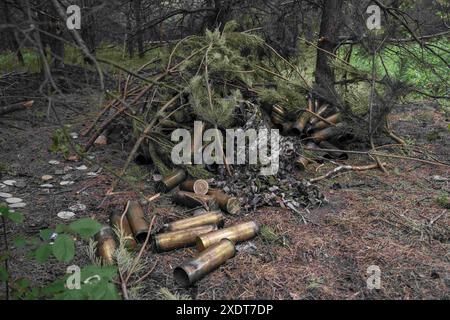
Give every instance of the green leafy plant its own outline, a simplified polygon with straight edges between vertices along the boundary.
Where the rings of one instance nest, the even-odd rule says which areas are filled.
[[[24,278],[12,279],[8,269],[8,261],[11,255],[8,243],[5,240],[5,248],[0,255],[0,283],[5,283],[7,299],[62,299],[75,300],[79,299],[88,300],[118,300],[120,296],[114,282],[118,275],[118,267],[110,266],[102,266],[99,260],[93,265],[88,265],[80,270],[80,288],[69,289],[66,284],[71,275],[66,275],[50,284],[43,286],[34,285],[29,279]],[[57,225],[54,230],[50,229],[44,229],[39,232],[40,239],[34,237],[27,239],[19,235],[13,239],[13,243],[16,248],[31,247],[31,256],[35,258],[38,263],[45,263],[53,256],[57,261],[67,263],[72,261],[75,255],[75,245],[74,238],[79,237],[85,240],[91,239],[90,245],[91,251],[95,251],[95,242],[93,247],[91,238],[101,229],[101,224],[91,218],[84,218],[65,225]],[[19,224],[23,223],[24,217],[21,213],[13,212],[5,205],[0,204],[0,215],[3,226],[3,234],[6,240],[6,222]],[[55,241],[51,244],[50,240],[54,234],[57,234]]]

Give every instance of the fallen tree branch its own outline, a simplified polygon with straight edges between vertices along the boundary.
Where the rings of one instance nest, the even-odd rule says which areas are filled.
[[[371,170],[383,167],[387,165],[386,163],[382,163],[381,166],[377,163],[372,164],[364,166],[353,166],[345,165],[337,167],[333,170],[322,176],[315,178],[309,180],[310,183],[315,183],[322,180],[330,178],[341,172],[354,171],[364,171]]]
[[[34,101],[25,101],[27,102],[23,102],[14,104],[8,106],[0,107],[0,115],[3,115],[11,113],[28,109],[31,109],[34,103]]]

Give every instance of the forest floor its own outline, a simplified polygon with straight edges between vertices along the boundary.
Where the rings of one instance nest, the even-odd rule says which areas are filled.
[[[381,171],[349,172],[321,182],[319,186],[330,202],[326,206],[304,212],[307,223],[291,212],[280,208],[262,208],[249,214],[226,219],[228,224],[254,220],[272,230],[275,236],[271,238],[258,237],[239,247],[239,254],[188,290],[178,287],[173,280],[173,268],[191,258],[195,253],[194,248],[160,254],[146,252],[144,259],[147,271],[153,268],[151,275],[142,284],[141,296],[145,299],[156,299],[161,288],[168,288],[170,292],[188,295],[194,299],[450,299],[449,229],[448,200],[450,189],[450,171],[447,167],[394,158],[386,158],[389,173],[384,175]],[[118,193],[105,197],[113,179],[106,171],[86,163],[87,170],[76,170],[84,163],[65,160],[63,156],[49,151],[53,136],[59,127],[45,101],[38,97],[35,87],[26,88],[31,82],[18,80],[7,90],[27,91],[25,99],[34,99],[36,103],[32,110],[11,114],[0,118],[0,181],[11,179],[22,182],[19,187],[4,187],[0,192],[7,192],[24,199],[28,206],[20,211],[25,215],[24,225],[8,224],[7,236],[10,244],[17,235],[30,237],[39,235],[39,230],[53,227],[62,222],[57,213],[79,203],[86,205],[86,210],[77,212],[76,218],[92,217],[104,223],[108,222],[109,214],[114,210],[122,212],[125,202],[137,196],[124,184],[119,184]],[[450,139],[449,122],[436,104],[424,102],[400,107],[391,117],[394,131],[416,146],[434,154],[440,161],[450,160]],[[55,107],[63,123],[71,126],[69,132],[80,133],[97,112],[97,96],[89,89],[78,88],[74,93],[55,99]],[[38,284],[48,283],[64,275],[67,266],[52,260],[42,265],[28,258],[25,249],[16,249],[9,262],[12,277],[26,277]],[[129,134],[115,131],[109,139],[108,145],[94,148],[88,155],[96,162],[113,169],[121,168],[132,145]],[[151,166],[134,164],[125,178],[143,188],[149,195],[153,193],[153,170]],[[146,209],[157,216],[157,225],[184,215],[168,201],[167,195]],[[381,271],[381,290],[369,290],[366,281],[370,275],[366,270],[371,266],[378,266]],[[76,257],[73,263],[82,266],[90,263],[84,249],[86,244],[78,240]],[[321,175],[332,169],[331,165],[311,167],[302,175],[307,178]],[[53,175],[55,189],[40,188],[42,175]],[[368,160],[359,155],[351,155],[346,164],[367,164]],[[69,179],[74,181],[74,185],[62,186],[58,182]],[[50,165],[49,160],[59,160],[59,165]],[[84,138],[80,137],[74,142],[82,142]]]

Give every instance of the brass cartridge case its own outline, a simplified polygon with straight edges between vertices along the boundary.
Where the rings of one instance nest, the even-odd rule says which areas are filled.
[[[328,109],[329,105],[325,104],[326,105],[321,106],[316,113],[317,115],[322,116]],[[312,116],[310,122],[311,125],[314,125],[320,121],[320,119],[314,116]]]
[[[108,265],[114,265],[114,254],[116,250],[117,246],[116,240],[114,232],[112,228],[108,226],[103,226],[101,230],[94,236],[94,239],[97,243],[97,255],[102,258],[103,264]]]
[[[176,203],[190,208],[203,207],[208,210],[214,210],[218,208],[218,205],[216,201],[213,196],[207,195],[199,195],[191,192],[181,191],[177,191],[173,196],[173,201]]]
[[[184,287],[188,287],[202,278],[209,273],[217,268],[235,255],[236,251],[234,243],[227,239],[222,239],[221,241],[202,252],[193,260],[182,265],[174,269],[174,280],[180,285]]]
[[[288,135],[292,130],[294,123],[292,122],[285,122],[281,124],[281,133],[284,135]]]
[[[234,197],[232,197],[223,192],[223,191],[215,189],[211,189],[208,194],[212,196],[215,200],[220,208],[222,210],[232,215],[238,214],[239,213],[241,209],[240,204],[238,199]]]
[[[278,116],[280,115],[273,114],[271,118],[271,120],[274,124],[279,125],[281,125],[284,121],[284,117]]]
[[[157,187],[157,191],[162,193],[166,193],[174,189],[175,188],[185,180],[187,176],[185,170],[181,169],[177,169],[167,176],[162,179],[162,180],[158,182]]]
[[[155,250],[158,252],[162,252],[192,246],[196,244],[196,240],[198,236],[212,232],[218,229],[215,225],[205,225],[203,226],[181,230],[164,233],[159,234],[155,236],[153,241]]]
[[[192,192],[197,193],[195,194],[205,195],[208,193],[209,189],[209,184],[206,180],[201,179],[197,180],[187,180],[180,184],[180,190]]]
[[[276,124],[281,124],[284,122],[285,118],[285,109],[278,105],[274,105],[276,106],[273,106],[271,116],[272,122]]]
[[[311,114],[310,113],[305,111],[302,114],[298,119],[293,125],[292,127],[292,131],[297,134],[302,134],[304,131],[307,124],[311,118]]]
[[[222,213],[218,211],[210,212],[194,217],[192,217],[172,222],[167,225],[167,231],[175,231],[192,228],[205,225],[217,225],[218,227],[222,227],[224,223],[224,218]]]
[[[348,159],[348,155],[346,152],[336,151],[327,151],[324,157],[326,158],[333,159],[342,160],[346,160]],[[321,141],[319,145],[321,149],[333,150],[337,150],[340,149],[327,141]]]
[[[331,125],[324,121],[318,121],[313,127],[314,130],[320,130],[330,127],[330,126]],[[335,124],[341,122],[341,115],[338,113],[337,113],[325,119],[329,122]]]
[[[240,224],[227,228],[223,229],[197,237],[196,244],[198,250],[202,251],[223,239],[228,239],[236,243],[245,241],[251,239],[256,236],[259,231],[259,227],[257,223],[253,221],[245,223]]]
[[[131,249],[135,249],[137,247],[137,243],[133,235],[133,233],[127,217],[126,215],[125,215],[122,220],[122,214],[117,212],[116,212],[112,214],[110,218],[110,222],[112,227],[116,227],[125,237],[127,246]]]
[[[310,163],[310,160],[302,156],[300,156],[300,157],[296,159],[295,163],[297,167],[301,170],[305,170]]]
[[[134,236],[137,241],[143,243],[147,237],[149,226],[148,222],[145,219],[144,212],[140,204],[136,201],[130,201],[126,216]]]
[[[335,126],[326,128],[311,135],[312,140],[317,143],[318,143],[340,135],[340,132],[343,126],[343,123],[340,123]]]

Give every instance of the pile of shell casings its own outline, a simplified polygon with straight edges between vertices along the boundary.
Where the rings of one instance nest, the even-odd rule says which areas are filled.
[[[345,152],[337,151],[339,148],[330,143],[328,140],[339,138],[342,134],[342,130],[345,126],[342,120],[341,114],[339,113],[327,103],[321,103],[320,100],[308,96],[308,105],[298,118],[293,121],[287,121],[288,116],[284,108],[279,105],[273,105],[271,112],[271,119],[274,125],[281,129],[283,135],[299,135],[306,143],[306,150],[311,151],[315,154],[318,154],[319,158],[342,160],[348,159],[348,155]],[[314,160],[306,156],[301,156],[296,160],[296,164],[300,170],[304,170]],[[322,152],[319,150],[328,150]]]
[[[228,195],[219,189],[210,189],[207,181],[186,179],[186,173],[180,169],[167,176],[159,183],[158,190],[167,192],[179,187],[172,198],[175,203],[190,208],[201,208],[194,211],[192,217],[171,222],[165,225],[163,233],[156,234],[153,238],[153,247],[158,252],[165,252],[177,249],[195,246],[199,253],[196,258],[174,269],[174,279],[180,286],[189,286],[199,280],[234,256],[236,252],[235,244],[252,239],[260,231],[256,222],[247,222],[224,228],[224,212],[234,216],[240,212],[240,205],[238,199]]]
[[[124,212],[125,213],[113,213],[110,217],[110,226],[105,225],[94,237],[94,239],[97,243],[97,254],[102,260],[103,264],[110,265],[114,263],[114,253],[117,248],[117,240],[119,236],[125,243],[126,248],[133,250],[137,248],[137,244],[145,241],[148,236],[149,224],[145,218],[143,209],[138,201],[129,201]],[[120,235],[116,234],[117,231]]]

